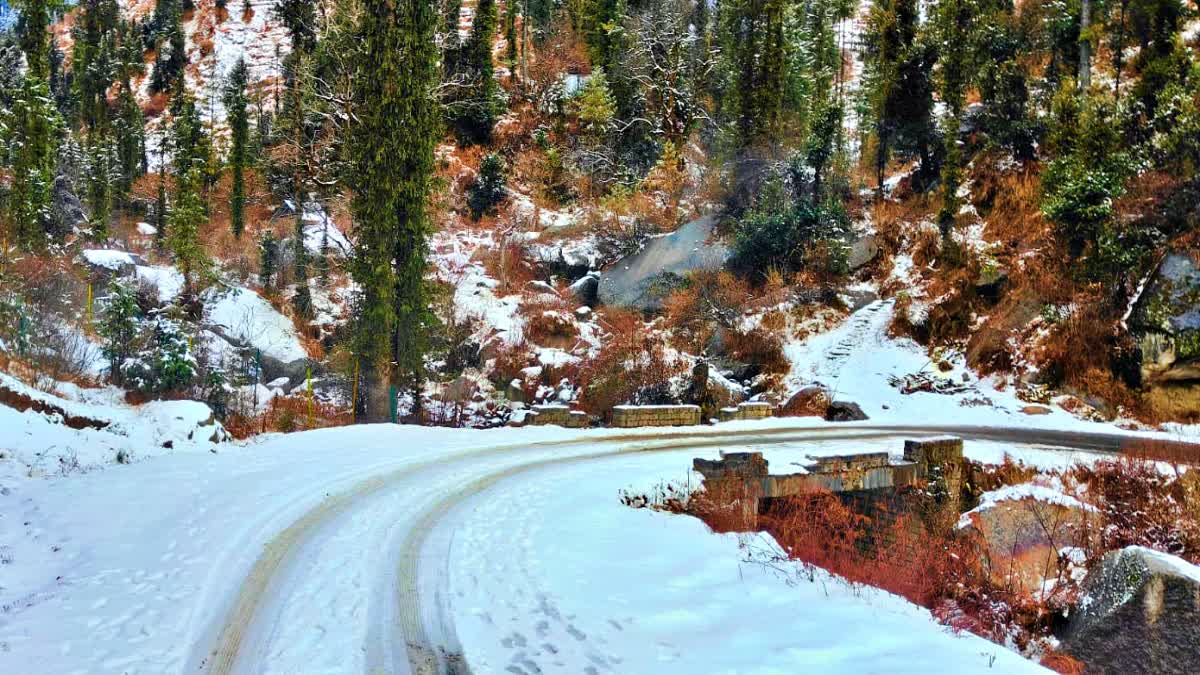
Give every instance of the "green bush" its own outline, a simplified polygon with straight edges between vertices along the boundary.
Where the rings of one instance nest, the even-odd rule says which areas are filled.
[[[773,268],[790,271],[808,270],[834,275],[844,274],[848,271],[847,254],[847,241],[849,233],[849,218],[843,205],[835,200],[818,203],[807,200],[769,200],[765,205],[762,201],[740,224],[734,243],[730,266],[744,275],[761,275]]]
[[[468,190],[468,205],[475,220],[490,212],[503,200],[505,193],[507,169],[504,160],[498,155],[494,153],[485,156],[481,162],[478,175]]]

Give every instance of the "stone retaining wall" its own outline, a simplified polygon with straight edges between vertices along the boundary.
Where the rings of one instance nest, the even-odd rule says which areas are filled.
[[[590,419],[586,412],[573,410],[564,405],[534,405],[528,417],[528,423],[534,425],[555,425],[567,428],[583,428],[589,426]]]
[[[612,426],[618,428],[653,427],[692,426],[701,424],[701,410],[699,406],[691,405],[676,405],[674,406],[616,406],[612,412]]]
[[[774,409],[771,404],[764,402],[746,402],[740,404],[736,407],[723,408],[718,411],[718,421],[725,422],[739,420],[757,420],[772,417],[774,413]]]

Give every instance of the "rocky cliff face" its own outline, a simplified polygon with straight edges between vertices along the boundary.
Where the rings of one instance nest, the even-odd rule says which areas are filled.
[[[1136,546],[1107,554],[1100,566],[1089,574],[1084,583],[1084,595],[1063,636],[1064,649],[1085,663],[1088,673],[1195,673],[1200,656],[1200,569],[1172,556]]]
[[[1141,378],[1160,410],[1179,415],[1200,414],[1200,251],[1176,250],[1166,255],[1139,302],[1132,317],[1131,328],[1138,341],[1142,357]]]

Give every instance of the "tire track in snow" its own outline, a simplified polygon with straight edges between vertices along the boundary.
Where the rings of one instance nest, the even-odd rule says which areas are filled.
[[[1005,430],[947,426],[943,427],[861,427],[788,429],[762,436],[747,431],[745,435],[707,439],[702,436],[669,443],[639,445],[520,464],[475,480],[438,502],[423,514],[405,542],[400,560],[398,600],[403,639],[407,647],[411,672],[415,675],[463,675],[472,673],[454,628],[452,616],[445,600],[445,563],[429,570],[431,559],[446,561],[451,543],[446,541],[446,550],[428,551],[428,543],[437,521],[460,503],[502,481],[536,470],[632,455],[736,444],[778,444],[809,440],[850,440],[953,433],[972,439],[1010,440],[1028,444],[1044,444],[1113,453],[1120,447],[1119,438],[1096,434],[1075,434],[1022,429]],[[395,645],[369,646],[377,652],[397,652]],[[396,671],[377,666],[368,669],[368,673]],[[386,643],[398,636],[377,633]],[[435,575],[440,586],[428,583],[427,575]]]
[[[296,552],[331,520],[400,481],[446,463],[520,456],[541,449],[618,444],[616,449],[599,451],[588,449],[566,456],[520,463],[480,476],[425,509],[406,535],[397,564],[394,592],[383,596],[385,602],[394,603],[398,617],[385,609],[368,628],[367,673],[400,672],[404,664],[411,673],[470,673],[469,665],[462,661],[450,618],[442,601],[430,605],[426,590],[421,587],[422,553],[434,523],[454,505],[500,481],[523,472],[556,464],[590,461],[619,455],[751,443],[781,443],[808,440],[849,440],[884,436],[954,434],[969,438],[1049,445],[1080,450],[1116,452],[1121,446],[1121,435],[1062,432],[1048,430],[950,426],[891,426],[843,425],[835,427],[782,427],[754,430],[669,432],[657,434],[633,433],[503,445],[463,450],[433,460],[411,464],[367,478],[350,489],[329,497],[269,540],[240,586],[226,613],[212,630],[213,636],[194,651],[189,671],[228,675],[243,667],[254,671],[254,664],[243,662],[264,651],[246,641],[265,601],[286,589],[275,588],[276,575]],[[257,635],[270,635],[270,630],[258,630]]]
[[[220,623],[189,660],[189,672],[204,672],[213,675],[230,675],[238,671],[239,661],[248,658],[247,652],[256,651],[244,644],[249,630],[271,589],[272,581],[290,556],[325,524],[347,511],[357,503],[379,493],[391,485],[439,465],[463,459],[481,460],[537,449],[657,439],[712,437],[733,437],[748,432],[728,431],[719,433],[673,432],[659,434],[631,433],[550,441],[518,443],[461,450],[432,460],[410,464],[363,480],[348,490],[328,497],[263,545],[263,550],[240,585],[237,594]],[[759,433],[781,433],[785,430],[768,430]]]

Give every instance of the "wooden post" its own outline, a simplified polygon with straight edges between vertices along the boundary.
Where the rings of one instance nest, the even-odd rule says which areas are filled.
[[[306,373],[308,402],[308,425],[309,429],[313,429],[313,419],[314,415],[313,410],[313,388],[311,374],[311,366],[309,366]]]
[[[357,358],[355,360],[354,374],[352,384],[351,418],[352,423],[356,423],[356,416],[359,380],[359,362]]]

